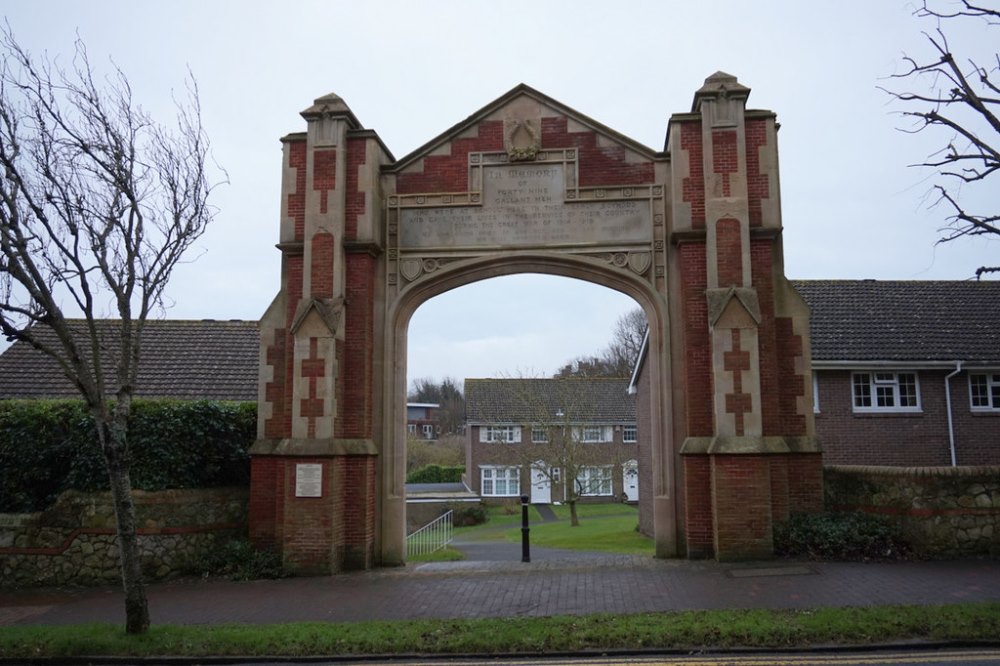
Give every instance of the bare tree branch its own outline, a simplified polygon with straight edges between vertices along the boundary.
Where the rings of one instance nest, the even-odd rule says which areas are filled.
[[[934,55],[925,59],[904,54],[902,70],[890,76],[891,86],[881,89],[908,109],[900,112],[902,117],[914,121],[900,130],[909,133],[942,133],[944,145],[915,166],[932,170],[942,177],[942,182],[934,185],[936,202],[946,204],[949,209],[939,242],[948,242],[963,237],[1000,233],[995,213],[969,211],[960,204],[962,185],[987,187],[1000,167],[1000,54],[994,53],[988,62],[977,62],[975,58],[961,59],[955,57],[946,33],[948,27],[956,21],[981,20],[991,29],[1000,25],[1000,9],[968,0],[946,4],[931,0],[924,0],[913,15],[935,22],[934,30],[923,32]]]

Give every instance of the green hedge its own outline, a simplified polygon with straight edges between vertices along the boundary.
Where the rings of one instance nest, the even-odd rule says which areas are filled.
[[[413,470],[406,476],[406,483],[453,483],[460,482],[463,474],[465,470],[464,466],[443,466],[434,464],[430,464]]]
[[[255,437],[256,407],[255,403],[234,403],[207,401],[135,400],[129,426],[132,487],[144,490],[249,485],[249,458],[247,452]],[[0,512],[30,512],[45,509],[65,490],[98,491],[108,489],[107,476],[94,425],[82,402],[73,400],[0,401]]]

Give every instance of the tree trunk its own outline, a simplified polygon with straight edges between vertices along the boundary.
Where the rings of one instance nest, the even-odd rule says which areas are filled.
[[[570,508],[570,514],[571,526],[574,527],[579,526],[579,521],[577,511],[577,503],[575,499],[568,501]]]
[[[112,499],[116,517],[123,586],[125,596],[126,630],[127,634],[142,634],[148,630],[150,623],[148,604],[142,577],[137,535],[135,509],[131,489],[125,427],[102,420],[97,424],[109,476]]]

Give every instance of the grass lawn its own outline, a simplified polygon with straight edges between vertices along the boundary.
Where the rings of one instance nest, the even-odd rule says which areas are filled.
[[[1000,632],[1000,602],[929,607],[897,606],[774,611],[760,610],[737,610],[664,613],[457,620],[380,621],[348,623],[300,623],[280,625],[169,626],[155,624],[147,635],[127,636],[120,627],[108,625],[0,627],[0,656],[8,659],[77,657],[82,656],[265,656],[306,656],[424,654],[483,654],[655,648],[692,649],[742,647],[798,647],[819,644],[859,645],[908,640],[956,641],[995,641]]]
[[[579,504],[577,508],[580,525],[572,528],[569,522],[570,508],[566,505],[551,505],[559,521],[544,523],[534,507],[529,507],[530,536],[532,545],[556,548],[653,556],[654,545],[651,539],[637,532],[638,512],[636,507],[617,503],[604,504]],[[509,507],[488,507],[489,520],[485,524],[469,527],[455,528],[455,536],[467,540],[481,541],[500,540],[519,542],[521,538],[520,505],[514,514]]]
[[[620,505],[604,505],[596,504],[592,507],[615,506],[620,514],[625,510],[625,515],[608,515],[604,510],[592,512],[577,507],[581,523],[576,528],[569,525],[569,508],[566,506],[566,517],[551,523],[536,523],[530,527],[531,545],[552,548],[567,548],[573,550],[586,550],[610,553],[622,553],[628,555],[647,555],[652,557],[654,551],[652,539],[636,531],[635,527],[638,522],[638,514],[634,509]],[[504,538],[508,541],[520,542],[521,538],[521,528],[514,528],[504,532]]]

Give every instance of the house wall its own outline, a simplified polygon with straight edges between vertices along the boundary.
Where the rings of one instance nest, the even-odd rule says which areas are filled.
[[[485,443],[479,441],[480,426],[473,425],[468,427],[467,454],[467,483],[473,492],[481,494],[481,478],[480,467],[484,465],[500,465],[521,466],[520,479],[520,494],[530,494],[530,466],[524,460],[545,460],[543,445],[532,445],[530,428],[522,427],[521,443]],[[623,444],[621,428],[615,428],[613,442],[580,445],[594,448],[588,451],[587,465],[615,465],[612,475],[613,494],[609,496],[580,497],[581,502],[620,502],[624,491],[620,462],[638,458],[638,444]],[[562,501],[564,489],[562,484],[552,484],[552,501]],[[503,502],[510,498],[496,497],[483,497],[484,501]],[[640,475],[639,491],[642,498],[643,479]],[[536,457],[532,451],[539,452]],[[640,462],[640,471],[644,466]]]
[[[120,582],[121,574],[117,547],[116,524],[110,494],[67,491],[46,511],[28,514],[0,514],[0,587],[106,584]],[[174,490],[154,492],[132,490],[137,516],[139,548],[144,577],[156,579],[191,571],[192,564],[223,542],[247,536],[248,490],[244,488]]]
[[[918,371],[921,411],[914,413],[855,413],[852,409],[851,370],[821,370],[817,372],[819,411],[815,416],[817,434],[823,448],[825,465],[951,466],[944,382],[949,370]],[[1000,412],[972,412],[970,405],[968,374],[963,372],[950,379],[957,465],[1000,465]]]

